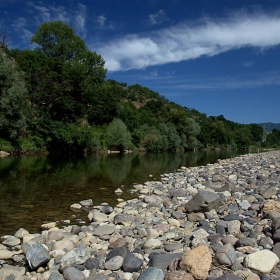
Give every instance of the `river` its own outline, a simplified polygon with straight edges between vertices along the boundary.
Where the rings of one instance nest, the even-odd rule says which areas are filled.
[[[87,199],[92,199],[95,205],[100,205],[103,201],[113,206],[117,204],[117,198],[128,199],[135,197],[129,190],[133,189],[133,183],[143,183],[150,180],[159,180],[161,174],[173,172],[183,166],[198,166],[216,162],[217,160],[236,156],[239,152],[233,151],[200,151],[198,152],[172,153],[164,153],[150,154],[142,153],[101,155],[97,154],[80,158],[66,158],[47,156],[32,156],[8,157],[0,158],[0,236],[7,234],[13,234],[21,227],[27,229],[30,233],[39,232],[41,223],[66,220],[70,220],[72,224],[78,224],[87,220],[85,212],[78,214],[68,210],[71,204]],[[117,195],[113,192],[120,187],[123,191],[122,195]]]

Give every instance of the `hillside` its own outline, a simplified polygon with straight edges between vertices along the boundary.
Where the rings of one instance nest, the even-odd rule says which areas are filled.
[[[280,123],[276,123],[268,122],[266,123],[261,123],[257,124],[259,125],[263,128],[266,133],[268,133],[272,132],[273,128],[274,129],[280,130]]]
[[[121,82],[106,79],[105,61],[100,55],[88,49],[83,40],[75,34],[73,29],[64,23],[58,21],[43,23],[30,41],[37,43],[38,48],[31,50],[10,50],[6,48],[0,47],[0,150],[23,152],[35,152],[45,150],[54,153],[86,153],[112,150],[137,149],[154,152],[163,151],[206,149],[224,148],[229,149],[245,149],[251,146],[259,147],[268,145],[262,142],[263,132],[262,126],[255,124],[239,124],[226,119],[222,116],[209,116],[194,109],[181,106],[168,100],[159,93],[138,84],[128,86],[125,82]],[[267,138],[270,146],[279,145],[279,135],[275,133]]]

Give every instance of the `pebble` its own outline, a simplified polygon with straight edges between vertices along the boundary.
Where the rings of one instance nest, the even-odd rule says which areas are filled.
[[[70,209],[74,211],[88,211],[88,221],[77,220],[78,225],[71,225],[70,220],[59,228],[56,222],[43,223],[41,227],[42,232],[30,234],[26,229],[19,229],[15,234],[1,237],[0,252],[0,279],[13,279],[12,273],[17,279],[32,280],[92,279],[97,280],[176,279],[182,280],[205,279],[268,279],[275,280],[279,278],[280,272],[279,260],[280,252],[280,203],[278,196],[280,192],[280,151],[245,155],[220,161],[216,163],[197,167],[182,167],[173,173],[163,174],[158,179],[142,184],[133,184],[134,191],[139,193],[139,197],[126,201],[116,197],[117,204],[114,208],[106,203],[94,207],[91,199],[86,199],[71,205]],[[222,267],[214,267],[217,263]]]
[[[120,269],[124,261],[124,258],[120,256],[116,256],[112,258],[106,262],[104,266],[105,266],[106,269],[114,271],[115,270],[116,270]]]

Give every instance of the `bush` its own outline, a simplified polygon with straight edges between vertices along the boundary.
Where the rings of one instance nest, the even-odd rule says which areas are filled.
[[[131,141],[131,137],[130,133],[124,123],[119,119],[114,119],[108,126],[106,135],[107,137],[107,142],[108,148],[119,150],[129,149],[132,146]]]
[[[19,150],[17,151],[23,153],[30,152],[37,152],[44,151],[46,150],[45,143],[43,139],[37,136],[28,136],[30,137],[19,138],[17,142],[17,145],[16,150]]]
[[[0,138],[0,150],[3,151],[8,152],[12,152],[14,149],[12,143],[4,139]]]

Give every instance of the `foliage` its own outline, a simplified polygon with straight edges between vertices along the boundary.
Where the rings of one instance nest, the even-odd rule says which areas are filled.
[[[158,129],[154,126],[151,127],[146,124],[142,126],[141,126],[139,130],[140,138],[140,148],[150,152],[154,152],[162,150],[166,150],[168,146],[168,142],[167,137],[162,135]]]
[[[180,149],[214,149],[218,147],[230,149],[246,149],[250,147],[280,147],[278,130],[276,130],[267,135],[267,141],[263,142],[263,130],[261,126],[256,124],[239,124],[225,119],[223,115],[217,116],[208,116],[194,109],[181,106],[168,100],[155,91],[137,84],[128,86],[125,82],[118,82],[114,80],[105,80],[106,72],[104,59],[98,54],[88,48],[83,40],[77,35],[71,27],[60,21],[42,23],[30,40],[37,46],[32,50],[10,50],[0,45],[0,146],[6,148],[12,144],[14,149],[24,152],[48,149],[52,153],[75,153],[94,152],[110,148],[120,150],[136,147],[148,151],[172,151]]]
[[[113,149],[123,151],[121,150],[127,149],[131,147],[131,136],[124,123],[119,119],[114,119],[108,126],[106,135],[107,137],[107,143],[108,147]]]
[[[36,43],[40,49],[49,57],[55,57],[60,58],[65,61],[67,60],[78,59],[81,57],[81,53],[87,50],[86,46],[83,40],[79,36],[75,35],[74,30],[69,26],[65,24],[61,21],[55,21],[53,22],[46,22],[39,26],[39,28],[31,39],[31,42]]]
[[[266,142],[264,144],[265,147],[270,147],[279,148],[280,146],[280,130],[274,129],[273,129],[271,133],[267,134],[266,138]]]
[[[17,148],[19,152],[23,153],[30,152],[38,152],[45,151],[46,149],[45,145],[45,141],[41,138],[37,136],[30,136],[28,137],[20,137],[17,142],[16,148]]]
[[[0,150],[3,151],[8,152],[12,152],[14,149],[12,143],[5,139],[0,138]]]
[[[16,65],[15,61],[11,58],[0,48],[0,133],[8,139],[15,140],[26,128],[26,115],[27,105],[26,94],[26,90],[22,76],[22,73],[16,69]]]

